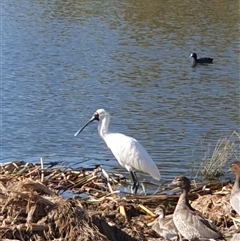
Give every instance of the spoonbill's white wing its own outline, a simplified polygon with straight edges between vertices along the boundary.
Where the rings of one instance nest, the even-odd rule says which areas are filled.
[[[120,133],[108,133],[104,138],[105,141],[107,145],[111,150],[113,154],[120,164],[124,167],[129,171],[133,171],[138,170],[149,174],[154,178],[158,180],[160,180],[160,174],[158,169],[156,165],[152,159],[142,145],[135,139]]]

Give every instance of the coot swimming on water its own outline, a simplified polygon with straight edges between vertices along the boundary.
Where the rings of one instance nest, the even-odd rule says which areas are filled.
[[[196,53],[192,53],[189,57],[190,58],[191,56],[194,60],[194,63],[192,64],[197,64],[198,63],[202,64],[209,63],[213,63],[213,59],[211,58],[206,57],[202,58],[199,58],[198,60],[197,55]]]

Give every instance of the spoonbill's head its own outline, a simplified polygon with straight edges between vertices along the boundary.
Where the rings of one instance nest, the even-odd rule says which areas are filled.
[[[232,172],[236,174],[239,174],[240,176],[240,161],[235,161],[233,162],[232,162],[228,171],[228,172]]]
[[[99,121],[103,120],[105,117],[109,115],[104,109],[98,109],[93,115],[89,121],[81,128],[74,134],[75,137],[87,126],[91,123],[96,120]]]
[[[172,182],[172,184],[173,184],[181,188],[181,189],[185,189],[190,190],[190,180],[186,177],[183,175],[179,175],[181,176],[177,176]]]

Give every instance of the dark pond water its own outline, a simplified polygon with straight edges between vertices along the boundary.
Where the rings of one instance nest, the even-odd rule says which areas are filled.
[[[147,0],[143,1],[123,0],[75,1],[9,0],[2,3],[2,63],[1,86],[1,163],[18,159],[39,162],[40,157],[45,157],[47,161],[61,161],[68,164],[83,162],[81,166],[90,166],[94,164],[102,164],[105,169],[125,173],[125,169],[120,167],[97,133],[97,123],[88,126],[76,139],[73,134],[90,118],[96,109],[103,108],[111,112],[110,130],[133,136],[140,141],[157,164],[162,175],[162,180],[169,180],[179,173],[189,173],[193,161],[198,166],[208,149],[212,150],[220,137],[229,137],[234,130],[239,131],[240,90],[239,69],[239,1],[214,1]],[[189,55],[195,51],[201,58],[206,56],[214,58],[214,64],[192,68]],[[148,175],[142,175],[147,179],[151,180]]]

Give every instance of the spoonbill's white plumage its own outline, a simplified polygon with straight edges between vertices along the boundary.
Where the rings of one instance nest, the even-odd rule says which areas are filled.
[[[139,184],[135,172],[136,171],[141,171],[149,174],[155,179],[160,180],[160,174],[158,169],[156,165],[145,149],[143,147],[137,140],[131,137],[124,135],[120,133],[110,133],[108,130],[110,119],[110,114],[103,109],[98,109],[94,114],[90,120],[80,129],[76,132],[74,136],[76,136],[89,124],[95,120],[99,121],[98,128],[99,135],[100,135],[110,149],[117,160],[121,166],[125,167],[131,174],[133,181],[133,189],[136,194]]]

